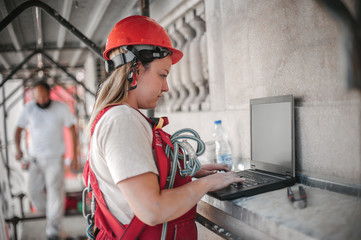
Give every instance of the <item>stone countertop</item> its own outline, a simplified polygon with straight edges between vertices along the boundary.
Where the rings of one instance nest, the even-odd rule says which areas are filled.
[[[249,197],[241,198],[229,201],[221,201],[208,195],[203,196],[198,208],[198,213],[217,224],[218,224],[237,236],[236,239],[291,239],[295,240],[300,239],[312,239],[347,240],[361,240],[361,198],[342,194],[308,186],[302,185],[306,191],[307,197],[307,207],[303,209],[295,209],[288,199],[286,188]],[[298,184],[292,187],[297,199],[298,189]]]

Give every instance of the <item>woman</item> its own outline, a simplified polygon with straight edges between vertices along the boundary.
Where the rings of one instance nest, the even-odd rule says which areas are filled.
[[[230,172],[227,166],[218,164],[205,165],[196,173],[195,177],[203,177],[193,182],[190,177],[183,178],[177,173],[174,189],[164,189],[164,184],[160,184],[159,175],[163,175],[162,162],[154,157],[152,147],[155,130],[159,135],[160,128],[153,128],[149,121],[137,110],[142,109],[154,109],[163,92],[168,92],[167,77],[171,69],[171,65],[177,63],[183,55],[179,50],[173,48],[169,36],[161,26],[152,19],[144,16],[131,16],[118,22],[109,34],[104,54],[107,71],[113,71],[109,78],[103,83],[99,91],[90,121],[89,128],[92,132],[89,157],[89,165],[96,178],[108,209],[118,221],[127,226],[134,216],[143,224],[136,234],[138,239],[160,239],[162,232],[167,239],[197,239],[197,232],[194,220],[196,203],[208,192],[223,188],[234,182],[243,182],[234,172]],[[105,236],[104,232],[115,229],[100,226],[100,236]],[[162,231],[162,224],[167,222],[166,228]]]

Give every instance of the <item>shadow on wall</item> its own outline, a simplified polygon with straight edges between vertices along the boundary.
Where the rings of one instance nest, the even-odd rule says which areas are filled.
[[[354,88],[361,90],[361,23],[360,25],[361,19],[360,15],[361,13],[361,5],[360,1],[356,0],[354,1],[356,12],[355,18],[344,3],[339,0],[316,0],[317,2],[335,17],[339,20],[344,27],[342,28],[345,31],[344,36],[344,43],[347,54],[347,87],[351,89]]]

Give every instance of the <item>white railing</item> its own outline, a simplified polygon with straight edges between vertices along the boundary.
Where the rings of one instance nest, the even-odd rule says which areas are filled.
[[[195,111],[204,111],[209,110],[209,100],[208,96],[209,92],[208,83],[207,45],[206,34],[206,24],[204,20],[204,1],[200,1],[189,8],[181,7],[185,11],[181,13],[178,12],[178,16],[174,17],[174,14],[167,16],[167,21],[171,23],[166,27],[175,47],[184,53],[182,60],[177,64],[172,66],[172,70],[168,78],[169,92],[164,94],[163,100],[158,103],[157,111],[174,112],[180,111],[184,112]]]

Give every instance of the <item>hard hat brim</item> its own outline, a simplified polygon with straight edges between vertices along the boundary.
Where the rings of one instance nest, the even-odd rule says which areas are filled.
[[[183,53],[181,51],[174,48],[170,48],[172,49],[168,49],[172,52],[172,65],[173,65],[179,62],[183,56]]]

